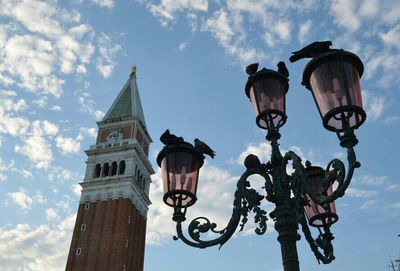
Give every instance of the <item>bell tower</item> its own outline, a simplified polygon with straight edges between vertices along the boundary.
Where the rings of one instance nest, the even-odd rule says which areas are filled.
[[[149,194],[150,177],[154,172],[148,159],[149,145],[152,141],[147,130],[136,81],[136,68],[134,65],[128,80],[101,122],[98,122],[98,134],[96,144],[91,146],[85,151],[88,156],[84,180],[80,183],[82,190],[78,211],[66,267],[66,271],[115,271],[143,271],[147,211],[150,203]]]

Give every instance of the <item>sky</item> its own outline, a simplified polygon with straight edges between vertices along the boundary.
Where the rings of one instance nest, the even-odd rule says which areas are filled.
[[[265,138],[265,131],[257,127],[251,105],[244,91],[247,76],[243,69],[250,63],[259,62],[261,67],[276,69],[276,62],[285,61],[290,73],[290,86],[286,98],[287,123],[281,129],[281,151],[293,150],[305,160],[324,167],[333,158],[346,159],[345,150],[341,148],[335,134],[324,129],[310,92],[301,85],[302,71],[308,60],[288,63],[291,53],[316,40],[332,40],[334,48],[341,48],[356,53],[364,63],[365,69],[361,82],[364,107],[367,113],[367,121],[356,132],[359,142],[355,149],[362,167],[356,171],[345,196],[336,202],[339,221],[332,227],[336,259],[329,265],[319,265],[304,238],[297,243],[301,270],[386,270],[389,260],[400,258],[400,181],[397,162],[400,109],[400,2],[371,0],[296,1],[254,0],[85,0],[58,1],[16,0],[0,0],[0,144],[0,270],[64,270],[80,195],[79,183],[83,180],[87,148],[94,144],[97,131],[96,121],[100,121],[128,79],[131,65],[138,65],[137,80],[148,130],[153,140],[149,158],[156,172],[152,177],[150,192],[151,204],[148,215],[145,271],[176,270],[235,270],[252,269],[282,271],[280,251],[272,221],[268,219],[268,232],[262,236],[255,236],[252,220],[220,249],[214,247],[203,250],[192,248],[172,239],[175,233],[172,210],[162,203],[162,190],[156,157],[162,146],[158,138],[167,129],[189,141],[197,137],[209,144],[217,153],[215,160],[208,159],[201,170],[198,189],[198,202],[188,210],[188,218],[206,216],[223,228],[231,215],[235,183],[244,171],[243,160],[248,153],[257,154],[264,163],[269,160],[270,148]],[[265,208],[269,213],[274,207],[266,202]],[[254,187],[261,189],[260,183],[253,179]]]

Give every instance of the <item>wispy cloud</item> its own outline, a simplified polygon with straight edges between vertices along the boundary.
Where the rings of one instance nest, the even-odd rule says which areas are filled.
[[[31,208],[32,205],[36,203],[42,204],[46,202],[47,200],[43,195],[41,192],[35,192],[37,193],[31,196],[27,194],[29,193],[24,188],[20,187],[19,191],[7,193],[7,198],[8,202],[11,202],[17,205],[24,213],[28,212]]]
[[[115,3],[114,4],[114,0],[91,0],[91,2],[95,4],[100,6],[101,7],[110,8],[110,9],[114,7]]]
[[[71,215],[66,217],[58,223],[58,225],[52,226],[45,224],[35,226],[27,224],[18,224],[12,227],[0,227],[0,268],[3,270],[58,270],[65,265],[65,261],[70,243],[70,239],[75,219],[75,215]],[[58,215],[56,211],[52,209],[47,209],[46,214],[47,218],[55,219]],[[44,252],[46,252],[46,257],[42,257]]]
[[[14,149],[16,152],[24,154],[37,168],[42,169],[47,169],[49,166],[53,158],[53,154],[49,140],[50,137],[56,135],[58,132],[58,126],[46,120],[44,121],[39,121],[37,120],[32,123],[30,132],[25,135],[21,136],[23,145],[16,145]]]
[[[167,26],[171,23],[176,19],[176,14],[182,12],[192,14],[195,12],[206,12],[208,9],[208,0],[194,0],[190,1],[184,0],[174,0],[176,1],[161,0],[158,5],[150,1],[144,1],[149,10],[154,16],[158,18],[160,22],[163,26]]]
[[[96,67],[102,76],[106,78],[110,77],[113,71],[115,64],[116,64],[114,60],[116,56],[116,54],[120,51],[121,47],[119,44],[116,44],[112,42],[110,37],[103,33],[102,33],[98,39],[98,44],[99,56],[96,61]]]
[[[79,94],[78,100],[79,108],[81,112],[86,113],[90,115],[96,120],[99,120],[106,114],[100,110],[95,109],[95,101],[91,98],[91,94],[88,92],[83,92]]]

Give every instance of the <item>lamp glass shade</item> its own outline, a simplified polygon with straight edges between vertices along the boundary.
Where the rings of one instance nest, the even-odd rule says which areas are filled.
[[[309,224],[310,225],[316,227],[330,226],[338,220],[338,217],[336,211],[336,207],[334,201],[321,205],[320,205],[315,202],[307,195],[308,200],[308,204],[304,206],[304,208]],[[314,191],[325,196],[330,196],[333,192],[333,188],[331,183],[324,183],[323,180],[325,172],[321,167],[307,167],[306,170],[310,183]]]
[[[250,98],[256,117],[256,122],[259,127],[263,129],[278,128],[284,125],[287,119],[285,111],[285,96],[288,89],[288,82],[286,77],[275,71],[264,69],[250,77],[247,85],[246,86],[246,95]]]
[[[164,197],[163,199],[166,204],[172,207],[181,208],[185,208],[194,204],[197,200],[196,195],[199,172],[203,162],[202,156],[193,148],[179,146],[174,148],[170,148],[162,154],[165,156],[161,158],[161,172],[164,190]],[[159,156],[160,158],[161,152]]]
[[[334,50],[333,52],[329,52],[314,59],[306,66],[304,74],[303,81],[307,87],[311,90],[323,122],[324,127],[329,130],[337,132],[342,132],[346,130],[358,128],[366,119],[366,115],[363,107],[361,93],[360,80],[363,70],[363,65],[360,59],[354,54],[340,50]]]

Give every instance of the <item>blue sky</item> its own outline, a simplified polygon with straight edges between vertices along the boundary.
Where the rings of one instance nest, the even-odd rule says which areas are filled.
[[[304,158],[324,167],[334,156],[345,160],[345,152],[339,145],[335,134],[324,129],[310,93],[300,83],[305,60],[288,64],[290,53],[315,40],[332,40],[334,47],[349,50],[360,56],[366,68],[361,82],[364,105],[368,115],[366,122],[356,133],[360,143],[355,148],[362,167],[357,171],[345,197],[337,201],[339,220],[333,227],[336,260],[331,265],[318,265],[304,238],[298,244],[301,270],[384,270],[390,259],[400,256],[400,187],[397,160],[400,117],[399,73],[400,67],[400,2],[371,0],[300,1],[200,0],[120,0],[23,1],[1,0],[0,21],[0,224],[0,270],[64,270],[80,194],[79,183],[83,178],[86,156],[83,151],[95,142],[97,123],[108,109],[128,78],[131,64],[139,66],[137,78],[148,129],[154,141],[151,146],[150,159],[157,173],[153,177],[150,196],[153,203],[149,210],[145,270],[232,270],[255,269],[281,271],[280,249],[271,222],[268,232],[260,238],[252,233],[253,226],[250,220],[243,232],[238,234],[221,249],[198,250],[172,240],[174,225],[171,219],[172,210],[163,205],[159,174],[155,158],[162,145],[157,139],[166,128],[190,141],[198,137],[214,148],[218,154],[215,159],[207,162],[201,170],[197,204],[189,210],[189,217],[205,215],[224,227],[230,216],[235,183],[245,168],[240,164],[247,153],[257,153],[265,163],[271,153],[264,132],[256,126],[254,113],[243,91],[247,77],[243,68],[251,62],[260,62],[260,67],[275,68],[277,61],[286,60],[290,75],[290,87],[287,96],[287,123],[282,129],[281,149],[294,150]]]

